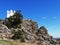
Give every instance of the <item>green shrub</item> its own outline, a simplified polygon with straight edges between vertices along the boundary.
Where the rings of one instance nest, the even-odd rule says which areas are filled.
[[[23,32],[19,30],[18,31],[14,31],[14,37],[13,35],[12,39],[16,40],[20,39],[21,42],[25,42],[23,35]]]
[[[18,28],[18,26],[21,22],[22,24],[23,14],[22,16],[21,11],[17,10],[15,14],[14,15],[9,17],[10,18],[6,18],[7,21],[5,21],[5,25],[9,28],[13,27],[14,28]]]
[[[23,37],[21,38],[20,39],[21,42],[25,42],[24,38]]]

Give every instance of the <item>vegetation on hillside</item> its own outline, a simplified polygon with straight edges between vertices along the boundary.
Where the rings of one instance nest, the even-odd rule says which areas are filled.
[[[13,43],[9,41],[4,40],[0,40],[0,44],[5,45],[13,45]]]
[[[25,42],[23,35],[23,32],[19,30],[17,31],[13,31],[11,32],[15,35],[13,35],[12,39],[16,40],[20,39],[20,42]]]
[[[16,28],[18,27],[18,24],[22,23],[23,15],[22,15],[20,10],[17,10],[14,15],[9,17],[10,18],[6,18],[5,23],[5,25],[9,28],[13,28],[11,27]]]

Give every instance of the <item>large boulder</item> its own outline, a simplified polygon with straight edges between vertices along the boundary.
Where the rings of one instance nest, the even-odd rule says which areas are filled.
[[[59,45],[59,43],[54,39],[53,38],[53,37],[48,34],[47,29],[43,26],[41,26],[37,32],[37,36],[39,37],[39,42],[40,40],[39,45]]]
[[[30,32],[36,33],[36,32],[38,29],[38,24],[35,22],[31,20],[23,20],[22,25],[21,23],[21,28],[24,30],[28,30]]]
[[[38,27],[37,23],[31,20],[23,20],[22,24],[21,25],[21,30],[23,30],[25,39],[27,42],[34,42],[35,41],[37,36],[36,35],[37,29],[38,31]]]
[[[11,32],[8,28],[8,27],[3,24],[0,24],[0,39],[7,39],[11,36],[8,36],[12,33]]]

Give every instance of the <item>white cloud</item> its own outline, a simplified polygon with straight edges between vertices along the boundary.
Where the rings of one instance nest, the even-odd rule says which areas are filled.
[[[56,19],[58,17],[53,17],[53,19]]]
[[[48,17],[42,17],[42,19],[46,19]]]
[[[56,19],[58,17],[53,16],[55,17],[49,17],[50,20],[51,19]],[[46,16],[40,18],[44,19],[47,19],[48,17],[44,17]]]

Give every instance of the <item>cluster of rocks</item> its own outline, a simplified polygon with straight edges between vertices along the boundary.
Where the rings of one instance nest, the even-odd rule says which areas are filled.
[[[30,42],[34,43],[37,42],[38,44],[36,45],[60,45],[58,41],[56,41],[53,37],[48,34],[47,29],[43,26],[42,25],[39,29],[38,26],[37,22],[30,20],[22,20],[22,23],[17,26],[20,26],[20,28],[16,28],[16,29],[12,27],[11,29],[8,29],[8,27],[1,23],[0,24],[0,38],[8,39],[11,38],[12,33],[10,32],[13,30],[17,30],[15,31],[20,30],[24,33],[24,36],[25,42]],[[1,22],[1,21],[0,20],[0,22]]]
[[[1,39],[5,40],[9,38],[11,34],[11,30],[9,29],[8,28],[8,27],[3,24],[0,24],[0,39]]]
[[[21,26],[20,30],[22,30],[24,34],[25,43],[26,42],[36,42],[40,44],[38,45],[59,45],[59,41],[58,43],[53,37],[48,34],[47,29],[43,26],[42,25],[39,29],[38,26],[39,25],[35,22],[31,20],[22,20],[24,21],[20,24]]]
[[[23,23],[21,25],[21,29],[23,30],[26,43],[27,42],[32,42],[36,41],[36,36],[37,38],[36,33],[38,29],[37,23],[32,21],[33,20],[23,20]]]
[[[48,34],[47,29],[43,26],[41,27],[40,27],[37,33],[38,33],[38,36],[40,41],[40,45],[59,45],[59,41],[58,43],[53,37]]]

